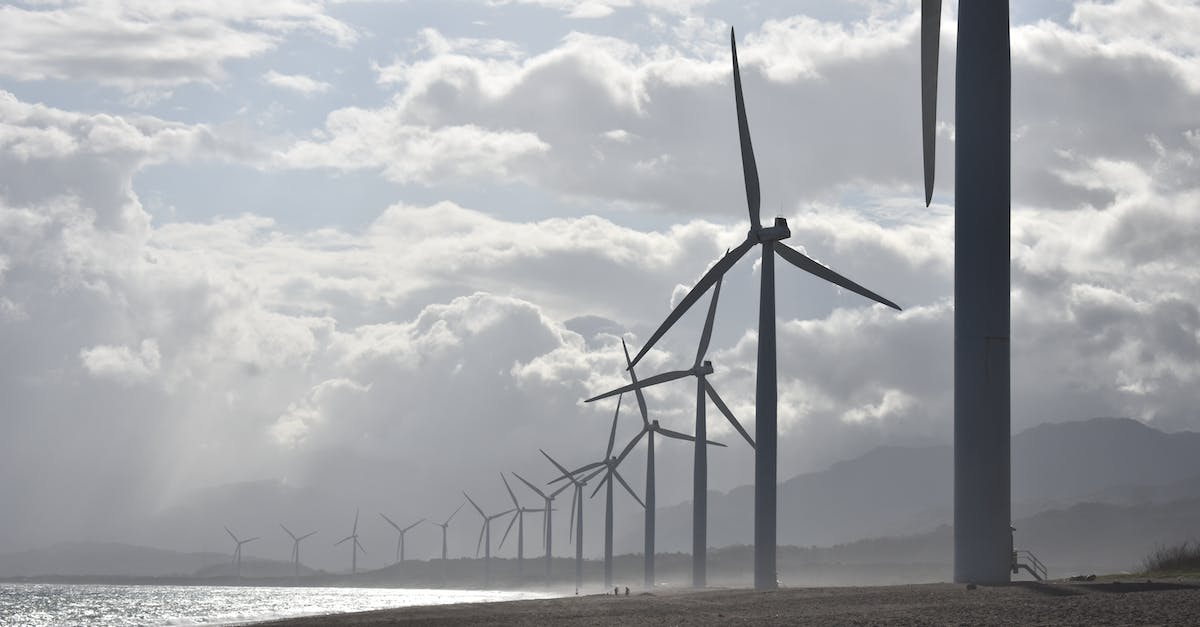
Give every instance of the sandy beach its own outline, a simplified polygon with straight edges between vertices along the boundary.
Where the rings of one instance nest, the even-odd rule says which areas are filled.
[[[499,603],[421,607],[274,621],[270,625],[712,625],[742,624],[765,625],[929,625],[1158,625],[1194,623],[1200,616],[1200,580],[1145,580],[1092,583],[1018,583],[1002,586],[978,586],[973,589],[961,584],[930,584],[869,587],[801,588],[764,592],[736,589],[712,589],[700,591],[658,591],[617,597],[600,595]]]

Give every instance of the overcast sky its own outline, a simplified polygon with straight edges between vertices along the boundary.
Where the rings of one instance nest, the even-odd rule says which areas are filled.
[[[780,478],[824,467],[879,445],[950,442],[955,2],[946,3],[942,36],[937,185],[932,208],[922,207],[916,1],[533,0],[368,2],[28,0],[0,8],[0,551],[83,537],[117,538],[116,512],[158,512],[209,486],[264,479],[397,496],[415,516],[441,517],[467,488],[499,509],[502,469],[549,479],[539,446],[575,466],[601,456],[615,402],[584,405],[581,399],[622,383],[621,337],[636,350],[682,294],[747,228],[727,36],[735,25],[766,216],[786,216],[794,246],[904,306],[900,314],[779,265]],[[1111,415],[1136,417],[1168,430],[1199,428],[1195,393],[1200,380],[1200,6],[1183,0],[1013,1],[1012,407],[1014,431],[1043,422]],[[712,350],[714,384],[752,433],[757,265],[754,252],[727,275]],[[711,407],[709,434],[731,446],[710,454],[712,488],[752,483],[752,453]],[[702,305],[682,320],[638,370],[642,376],[691,363]],[[650,411],[670,428],[692,432],[695,388],[682,381],[649,394]],[[690,450],[660,444],[660,504],[689,499]],[[628,440],[639,421],[627,411],[618,438]],[[628,472],[640,487],[640,454]]]

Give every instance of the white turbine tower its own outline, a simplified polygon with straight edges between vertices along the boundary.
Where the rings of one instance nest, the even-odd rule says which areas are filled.
[[[551,519],[553,499],[560,493],[573,485],[569,483],[562,486],[548,495],[518,474],[514,472],[512,474],[537,494],[544,499],[544,521],[543,538],[545,550],[545,574],[546,586],[550,584],[551,578],[552,556],[552,530]]]
[[[645,503],[639,498],[619,472],[617,468],[624,457],[619,458],[613,455],[617,424],[622,397],[619,396],[616,410],[614,416],[605,455],[603,460],[587,464],[572,471],[570,475],[579,475],[596,468],[605,475],[590,496],[595,497],[601,487],[607,485],[606,491],[604,565],[605,589],[612,586],[613,540],[613,482],[614,476],[638,504],[645,508]],[[553,481],[565,480],[568,477],[559,477]],[[629,446],[625,451],[626,455],[633,446]]]
[[[360,550],[365,556],[365,550],[358,541],[357,526],[359,515],[359,511],[357,508],[356,511],[352,532],[350,535],[335,543],[334,546],[337,546],[348,541],[352,541],[351,546],[352,567],[351,574],[356,574],[357,570],[357,555]]]
[[[503,473],[501,473],[501,478],[514,505],[515,512],[501,540],[499,547],[501,549],[515,522],[518,526],[518,547],[517,551],[518,571],[519,580],[523,575],[524,545],[524,525],[523,518],[526,513],[536,514],[540,513],[548,515],[549,508],[544,509],[538,508],[526,508],[521,505]]]
[[[293,542],[292,553],[290,558],[293,564],[293,578],[298,580],[298,569],[300,562],[300,542],[316,533],[316,531],[310,532],[301,536],[297,536],[281,523],[280,526],[289,536]]]
[[[893,308],[900,309],[896,304],[850,280],[783,243],[791,234],[785,218],[777,217],[772,226],[764,227],[760,220],[760,189],[745,109],[733,30],[731,29],[734,87],[744,177],[749,211],[750,229],[745,240],[710,268],[668,316],[633,360],[635,365],[683,314],[739,260],[753,247],[761,246],[760,286],[756,396],[755,526],[755,586],[759,589],[772,589],[778,586],[776,576],[777,396],[775,295],[775,255],[807,272],[841,287]]]
[[[475,508],[482,518],[482,524],[479,541],[477,543],[476,557],[478,557],[480,544],[484,544],[484,564],[485,586],[490,585],[491,579],[491,569],[490,562],[491,558],[490,527],[492,521],[513,512],[513,510],[508,510],[495,514],[489,516],[464,492],[467,501]]]
[[[641,389],[691,376],[696,377],[695,438],[672,432],[674,437],[694,440],[693,521],[693,587],[705,587],[707,582],[707,445],[725,446],[714,442],[700,443],[706,439],[706,396],[711,400],[731,424],[753,448],[755,442],[737,420],[706,377],[713,372],[712,363],[705,359],[711,337],[721,285],[719,278],[714,287],[713,294],[693,366],[689,369],[664,373],[638,381],[633,373],[632,364],[628,368],[634,383],[586,400],[590,402],[633,391],[639,395],[639,404],[643,403]],[[648,466],[648,477],[653,471],[652,466]],[[636,443],[637,437],[629,446]]]
[[[381,517],[398,532],[398,541],[396,551],[396,563],[398,564],[405,561],[405,535],[410,530],[426,520],[423,518],[406,527],[401,527],[384,514],[380,513]]]
[[[550,456],[543,450],[538,450],[559,470],[573,488],[571,512],[571,527],[569,527],[569,540],[574,539],[576,546],[575,575],[576,591],[582,586],[583,547],[583,500],[582,490],[592,478],[605,470],[602,468],[598,469],[581,479],[574,475]]]
[[[228,527],[223,527],[235,543],[235,550],[233,556],[237,581],[241,582],[241,572],[242,546],[248,543],[259,539],[259,537],[254,537],[243,540],[239,539]]]
[[[1011,554],[1010,277],[1011,179],[1011,78],[1009,0],[958,3],[955,115],[954,455],[954,494],[955,580],[961,582],[995,583],[1010,581]],[[931,203],[934,178],[937,83],[941,12],[941,0],[923,0],[921,11],[922,132],[926,206]]]

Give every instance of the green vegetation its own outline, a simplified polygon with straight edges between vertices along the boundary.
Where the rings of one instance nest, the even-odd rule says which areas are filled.
[[[1142,565],[1143,574],[1157,576],[1181,576],[1200,577],[1200,542],[1186,541],[1179,545],[1169,547],[1163,546],[1158,548],[1143,559]]]

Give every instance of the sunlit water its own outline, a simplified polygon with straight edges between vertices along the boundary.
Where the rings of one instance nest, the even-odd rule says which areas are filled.
[[[236,624],[285,617],[351,612],[408,606],[544,598],[554,595],[529,592],[417,589],[185,586],[24,584],[0,584],[0,625],[40,626],[45,625],[149,625]]]

